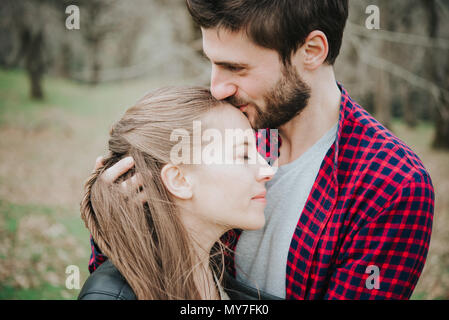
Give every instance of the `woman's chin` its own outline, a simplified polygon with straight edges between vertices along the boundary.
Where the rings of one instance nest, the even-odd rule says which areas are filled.
[[[248,223],[248,227],[244,229],[249,230],[257,230],[263,228],[265,224],[265,217],[263,211],[260,213],[256,213],[258,214],[254,216],[250,223]]]

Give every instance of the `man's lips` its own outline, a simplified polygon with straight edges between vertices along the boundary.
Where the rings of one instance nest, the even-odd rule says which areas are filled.
[[[245,112],[247,109],[248,104],[244,104],[246,105],[241,105],[237,107],[240,109],[240,111]]]

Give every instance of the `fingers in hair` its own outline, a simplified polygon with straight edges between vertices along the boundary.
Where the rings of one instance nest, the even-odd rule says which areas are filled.
[[[111,183],[115,182],[118,178],[129,170],[134,166],[134,161],[132,157],[127,157],[122,159],[102,173],[101,178],[105,183]]]

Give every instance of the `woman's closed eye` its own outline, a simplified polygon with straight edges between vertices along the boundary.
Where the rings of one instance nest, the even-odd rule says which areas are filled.
[[[243,68],[242,67],[228,66],[225,68],[232,72],[239,72],[243,70]]]

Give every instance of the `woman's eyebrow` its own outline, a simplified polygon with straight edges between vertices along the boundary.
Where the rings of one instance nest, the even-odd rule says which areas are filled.
[[[249,145],[248,141],[243,141],[245,142],[241,142],[239,143],[234,145],[234,149],[239,146],[243,144],[244,145],[249,146]]]

